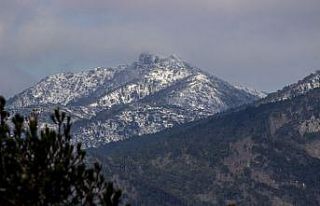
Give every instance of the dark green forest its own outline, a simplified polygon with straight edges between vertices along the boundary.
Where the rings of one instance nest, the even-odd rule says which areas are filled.
[[[53,129],[46,128],[39,130],[37,115],[33,112],[28,118],[15,114],[11,119],[9,114],[5,109],[5,99],[0,96],[0,205],[61,205],[97,205],[116,206],[120,204],[122,194],[121,190],[115,189],[112,183],[106,180],[101,171],[101,165],[97,163],[88,164],[86,157],[86,152],[81,147],[81,143],[74,145],[71,144],[71,119],[66,114],[56,109],[51,117],[57,128]]]
[[[240,205],[319,205],[320,183],[320,156],[318,151],[320,144],[319,122],[320,106],[320,90],[316,89],[306,94],[289,100],[266,104],[253,104],[249,106],[219,114],[207,119],[173,128],[157,134],[133,138],[122,142],[112,143],[96,149],[90,149],[89,153],[101,161],[104,166],[103,171],[106,175],[115,177],[122,183],[122,187],[128,191],[134,191],[135,195],[130,197],[133,205],[224,205],[232,203]]]

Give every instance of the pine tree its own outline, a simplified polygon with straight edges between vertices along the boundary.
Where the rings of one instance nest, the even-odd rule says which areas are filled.
[[[39,131],[37,115],[32,114],[26,119],[18,114],[12,117],[12,130],[9,124],[9,114],[5,109],[6,100],[0,96],[0,205],[99,205],[114,206],[119,205],[121,196],[121,190],[115,190],[113,184],[106,181],[101,173],[101,165],[95,162],[92,168],[88,167],[86,163],[86,153],[81,147],[80,143],[76,145],[71,144],[71,118],[66,116],[66,113],[55,110],[51,120],[58,126],[56,130],[46,128]]]

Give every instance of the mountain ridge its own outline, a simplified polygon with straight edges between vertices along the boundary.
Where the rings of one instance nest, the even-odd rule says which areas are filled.
[[[36,108],[40,109],[41,119],[57,106],[74,116],[75,124],[74,132],[76,141],[83,141],[86,147],[96,146],[101,144],[128,138],[132,135],[141,135],[155,132],[179,124],[200,119],[225,110],[255,101],[262,97],[258,93],[242,88],[236,87],[185,62],[176,56],[162,57],[149,54],[141,54],[136,62],[129,65],[124,65],[112,68],[97,68],[92,70],[75,73],[61,73],[47,77],[34,86],[11,98],[8,102],[9,108],[21,111],[26,114]],[[103,118],[94,118],[100,113],[110,115]],[[42,119],[45,123],[49,124],[48,119]],[[113,113],[107,111],[118,111]],[[111,108],[119,108],[114,110]]]
[[[264,98],[259,101],[261,103],[271,102],[280,101],[288,99],[304,94],[313,89],[318,88],[320,87],[320,70],[317,70],[297,82],[289,85],[275,92],[271,93]]]
[[[319,205],[319,180],[320,156],[318,151],[320,144],[320,88],[310,90],[304,94],[282,101],[265,103],[258,106],[250,105],[240,110],[220,114],[165,130],[158,133],[113,143],[89,150],[91,155],[101,161],[105,167],[104,171],[106,175],[110,176],[130,194],[134,191],[134,196],[128,197],[134,205],[225,205],[232,203],[239,205]]]

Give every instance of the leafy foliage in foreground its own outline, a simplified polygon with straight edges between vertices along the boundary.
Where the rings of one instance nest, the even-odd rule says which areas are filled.
[[[88,168],[85,159],[86,154],[79,144],[75,146],[71,144],[71,137],[70,132],[71,126],[70,117],[67,117],[65,113],[56,110],[52,116],[52,120],[57,126],[57,130],[53,130],[48,128],[38,131],[38,123],[36,114],[32,114],[25,120],[21,115],[16,115],[12,118],[13,130],[9,125],[8,118],[9,114],[5,109],[5,99],[0,96],[0,205],[101,205],[114,206],[119,205],[121,194],[121,190],[115,190],[112,183],[107,183],[101,173],[101,166],[95,162],[93,168]]]

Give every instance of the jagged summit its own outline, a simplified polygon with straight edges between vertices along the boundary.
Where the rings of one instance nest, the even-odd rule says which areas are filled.
[[[160,58],[158,58],[160,57],[149,53],[141,53],[139,56],[139,63],[142,64],[153,64],[158,62]]]
[[[15,96],[9,100],[9,108],[26,113],[35,108],[40,108],[43,114],[50,112],[58,105],[74,116],[75,123],[74,127],[76,139],[82,141],[88,147],[123,139],[138,135],[153,133],[175,125],[200,119],[224,110],[254,101],[260,98],[259,94],[243,87],[234,86],[229,83],[192,66],[173,55],[165,57],[144,53],[139,56],[138,61],[132,64],[110,68],[99,68],[76,73],[67,72],[49,76],[30,88]]]
[[[282,89],[276,92],[269,94],[266,98],[261,100],[264,103],[268,102],[272,102],[284,100],[294,98],[292,97],[298,96],[304,94],[313,89],[320,88],[320,71],[318,70],[299,81],[298,82],[285,87]]]
[[[139,56],[138,60],[138,64],[141,65],[146,65],[151,66],[149,65],[167,66],[175,66],[182,67],[186,66],[187,62],[186,64],[181,58],[174,54],[167,57],[156,55],[149,53],[141,53]]]
[[[304,84],[308,87],[310,88],[308,89],[312,88],[316,88],[320,87],[320,70],[316,70],[315,72],[309,75],[302,80],[297,83],[298,84]]]

